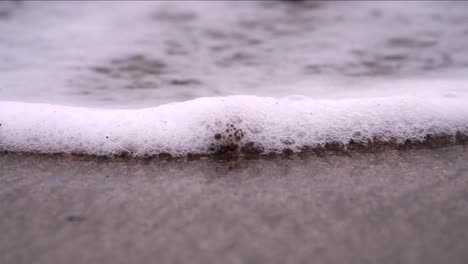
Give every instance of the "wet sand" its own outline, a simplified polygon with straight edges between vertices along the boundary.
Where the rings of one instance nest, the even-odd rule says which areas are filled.
[[[39,156],[16,154],[0,154],[0,263],[279,263],[466,263],[468,259],[468,145],[433,149],[426,149],[340,155],[280,158],[234,161],[194,160],[165,161],[161,160],[101,160],[90,158]]]

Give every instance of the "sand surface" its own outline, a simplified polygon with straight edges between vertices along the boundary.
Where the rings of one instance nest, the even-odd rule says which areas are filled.
[[[302,263],[467,263],[468,257],[468,145],[445,148],[397,151],[342,156],[277,158],[231,162],[207,160],[190,161],[126,160],[115,161],[86,158],[0,154],[0,263]]]

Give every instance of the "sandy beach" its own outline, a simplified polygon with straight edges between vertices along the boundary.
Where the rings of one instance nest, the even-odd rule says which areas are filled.
[[[468,1],[301,1],[0,1],[0,264],[109,263],[270,264],[301,263],[392,264],[468,264],[468,48]]]
[[[466,263],[468,238],[468,149],[466,145],[443,148],[396,151],[360,154],[280,158],[231,161],[199,160],[100,160],[88,158],[1,154],[0,159],[0,263],[17,263],[283,263]]]

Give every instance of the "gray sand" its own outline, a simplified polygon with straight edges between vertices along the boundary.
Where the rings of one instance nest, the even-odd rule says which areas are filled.
[[[207,160],[189,161],[106,161],[88,158],[37,156],[6,154],[0,155],[0,263],[255,263],[468,263],[468,146],[456,146],[448,148],[382,152],[373,154],[354,154],[349,156],[301,157],[252,160],[229,162]]]

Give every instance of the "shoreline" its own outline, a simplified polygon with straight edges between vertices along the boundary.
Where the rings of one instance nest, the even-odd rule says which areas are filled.
[[[195,160],[230,160],[237,161],[241,160],[282,158],[295,157],[310,157],[312,156],[321,157],[333,155],[351,155],[354,153],[362,154],[369,153],[376,153],[394,150],[399,151],[426,149],[435,149],[447,147],[468,145],[468,134],[458,131],[453,135],[427,135],[424,140],[413,140],[407,139],[401,142],[394,138],[388,140],[380,139],[376,137],[366,142],[358,142],[351,139],[347,145],[340,142],[328,142],[324,145],[312,146],[302,146],[299,151],[294,151],[288,147],[280,151],[266,153],[252,142],[243,143],[233,143],[217,145],[213,152],[208,154],[189,154],[186,156],[174,156],[169,153],[163,153],[143,156],[125,152],[125,153],[110,155],[97,155],[77,153],[52,153],[9,151],[8,150],[0,151],[0,155],[48,156],[54,157],[94,159],[103,160],[154,160],[173,161],[186,160],[190,161]],[[213,137],[216,139],[218,134]]]

